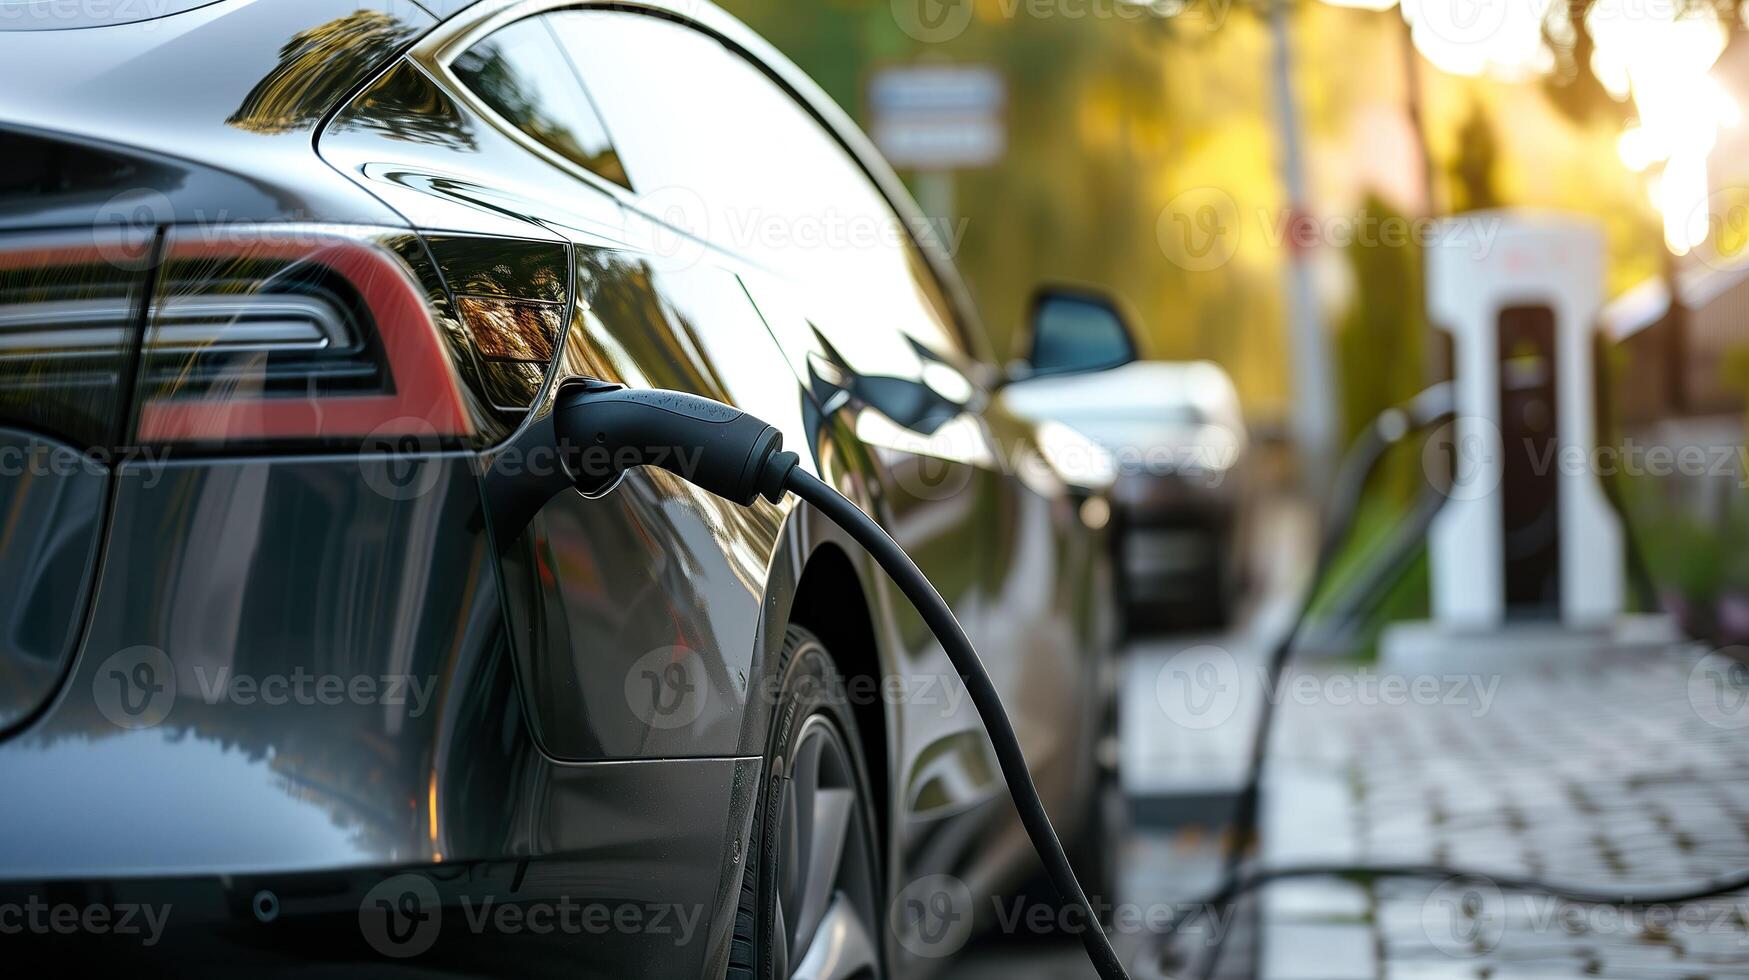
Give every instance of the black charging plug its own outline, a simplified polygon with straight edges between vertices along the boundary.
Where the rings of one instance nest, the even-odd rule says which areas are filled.
[[[762,497],[775,504],[783,498],[785,478],[800,458],[782,451],[782,432],[764,421],[728,405],[689,393],[656,389],[637,389],[582,379],[562,387],[552,416],[564,460],[578,489],[590,494],[608,491],[627,470],[646,465],[661,467],[712,493],[745,507]]]

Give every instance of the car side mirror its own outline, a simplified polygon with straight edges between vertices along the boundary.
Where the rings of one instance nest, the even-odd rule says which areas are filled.
[[[1012,380],[1021,380],[1027,377],[1090,373],[1122,366],[1138,359],[1137,346],[1124,317],[1112,299],[1095,293],[1048,288],[1038,294],[1032,308],[1030,348],[1023,363],[1010,370]]]

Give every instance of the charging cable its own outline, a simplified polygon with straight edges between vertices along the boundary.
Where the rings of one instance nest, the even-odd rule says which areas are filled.
[[[1238,798],[1224,862],[1223,882],[1211,896],[1192,904],[1162,932],[1169,937],[1208,910],[1221,907],[1254,890],[1281,880],[1320,877],[1377,878],[1428,878],[1489,882],[1504,890],[1537,893],[1579,904],[1633,907],[1688,904],[1749,888],[1749,868],[1717,876],[1695,886],[1661,891],[1610,891],[1534,878],[1488,873],[1473,869],[1431,864],[1312,864],[1243,870],[1244,857],[1257,840],[1261,775],[1267,756],[1276,705],[1267,698],[1261,707],[1253,733],[1247,778]],[[1292,624],[1273,647],[1268,660],[1265,691],[1277,686],[1332,571],[1337,550],[1351,532],[1367,482],[1389,450],[1417,434],[1456,420],[1453,383],[1444,381],[1378,416],[1356,439],[1342,461],[1332,487],[1330,504],[1313,571]],[[1420,540],[1446,499],[1436,487],[1424,495],[1412,511],[1415,528],[1404,540]],[[1225,938],[1223,933],[1202,972],[1205,977],[1214,973]],[[1400,553],[1387,556],[1393,564],[1402,561]]]
[[[1340,463],[1331,489],[1329,510],[1321,534],[1312,574],[1290,627],[1276,642],[1268,658],[1265,690],[1275,689],[1311,617],[1316,600],[1332,570],[1338,551],[1351,532],[1368,480],[1391,449],[1411,436],[1455,419],[1455,396],[1451,381],[1431,386],[1407,402],[1384,411],[1358,435]],[[1236,803],[1233,832],[1229,836],[1225,863],[1230,883],[1246,851],[1256,842],[1260,781],[1268,749],[1275,706],[1266,698],[1253,729],[1247,778]],[[1421,523],[1428,525],[1439,508],[1436,501],[1430,506],[1416,508]]]
[[[775,504],[791,491],[850,534],[887,573],[934,633],[964,684],[986,728],[1002,774],[1023,825],[1065,910],[1079,911],[1087,926],[1078,932],[1101,980],[1128,980],[1128,976],[1077,879],[1035,787],[1015,733],[997,691],[949,606],[901,547],[868,515],[825,483],[799,467],[799,456],[782,450],[782,435],[776,428],[731,406],[687,393],[578,381],[563,386],[551,418],[552,433],[576,487],[587,492],[605,492],[629,469],[648,464],[664,468],[699,487],[745,507],[762,497]],[[518,496],[526,503],[535,498],[526,492]]]

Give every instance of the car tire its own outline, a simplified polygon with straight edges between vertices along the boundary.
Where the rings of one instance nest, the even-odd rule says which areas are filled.
[[[852,967],[835,975],[884,977],[886,908],[880,843],[869,774],[856,724],[842,694],[845,688],[835,663],[820,640],[802,627],[789,627],[776,673],[781,678],[769,733],[762,782],[744,867],[727,980],[784,980],[809,967],[809,954],[835,953],[838,962]]]

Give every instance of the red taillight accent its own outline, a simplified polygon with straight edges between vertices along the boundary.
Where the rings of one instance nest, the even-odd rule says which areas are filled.
[[[189,262],[221,269],[227,263],[279,263],[304,270],[326,270],[357,292],[387,372],[384,392],[294,390],[267,391],[264,385],[229,383],[189,394],[173,381],[158,391],[147,385],[138,420],[138,439],[145,443],[255,443],[279,441],[328,441],[403,435],[469,438],[475,434],[475,424],[422,288],[399,257],[372,241],[323,232],[263,229],[258,233],[226,229],[221,241],[181,240],[173,229],[166,253],[166,268]],[[230,282],[223,291],[235,293],[239,287]],[[147,336],[148,354],[155,340]]]

